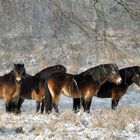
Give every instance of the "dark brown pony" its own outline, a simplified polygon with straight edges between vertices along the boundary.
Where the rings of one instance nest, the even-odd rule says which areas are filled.
[[[90,108],[89,103],[90,105],[93,95],[95,95],[102,84],[108,80],[118,84],[121,82],[121,78],[118,72],[118,68],[116,64],[103,64],[105,65],[100,65],[87,70],[77,75],[74,75],[66,73],[60,73],[62,72],[52,74],[48,79],[47,85],[46,88],[47,93],[45,95],[45,101],[46,113],[50,113],[53,106],[56,112],[58,112],[58,104],[61,93],[62,93],[67,96],[74,98],[79,98],[79,97],[84,99],[84,111],[85,111],[89,112]]]
[[[117,106],[119,101],[126,92],[129,86],[133,83],[138,84],[136,85],[140,86],[140,67],[138,66],[134,66],[125,68],[119,70],[119,73],[122,78],[122,80],[121,84],[117,85],[113,83],[109,83],[108,81],[103,84],[96,95],[95,96],[102,98],[112,98],[112,106],[111,104],[112,109],[115,109]],[[73,110],[76,112],[80,107],[80,98],[76,98],[78,99],[73,99]],[[82,103],[83,105],[85,104],[83,103]]]
[[[65,73],[66,72],[66,68],[64,66],[60,65],[56,65],[54,66],[48,67],[35,74],[34,76],[29,76],[23,79],[21,83],[21,87],[19,97],[14,101],[17,102],[17,110],[16,112],[20,113],[20,109],[22,104],[25,98],[26,99],[32,99],[36,100],[36,112],[38,112],[39,111],[41,102],[42,102],[41,109],[41,113],[43,113],[44,107],[44,100],[43,100],[45,93],[45,84],[46,86],[45,82],[46,82],[48,77],[53,73],[57,72],[61,72]]]
[[[12,110],[11,111],[12,107],[11,102],[12,98],[13,98],[19,94],[20,87],[20,83],[21,79],[25,76],[26,70],[25,72],[24,64],[14,64],[13,70],[10,72],[2,76],[0,76],[0,98],[3,98],[5,100],[5,104],[6,110],[7,112],[11,112]]]

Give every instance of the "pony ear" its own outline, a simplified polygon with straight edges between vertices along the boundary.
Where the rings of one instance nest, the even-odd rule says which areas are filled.
[[[118,67],[117,63],[114,63],[114,66]]]
[[[16,64],[14,62],[14,67],[16,67]]]
[[[24,67],[24,64],[21,65]]]

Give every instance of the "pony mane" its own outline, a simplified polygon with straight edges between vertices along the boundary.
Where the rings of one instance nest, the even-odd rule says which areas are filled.
[[[140,67],[138,66],[131,66],[129,67],[123,68],[119,70],[119,72],[120,76],[124,79],[122,80],[126,80],[126,78],[131,77],[132,77],[135,71],[140,73]]]
[[[56,72],[61,71],[66,72],[66,68],[62,65],[55,65],[53,66],[52,66],[45,68],[34,75],[36,77],[39,79],[43,79],[44,80],[45,79],[53,73]]]
[[[124,74],[125,71],[132,72],[137,69],[140,73],[140,66],[131,66],[129,67],[123,68],[119,70],[119,72]]]
[[[135,68],[139,69],[140,72],[140,66],[128,66],[130,67],[126,67],[119,70],[119,71],[121,70],[130,69],[134,69],[132,68],[137,69]]]
[[[96,81],[100,81],[106,77],[106,76],[110,71],[110,67],[114,66],[112,65],[114,64],[101,64],[103,65],[99,65],[95,67],[89,69],[81,73],[80,74],[80,75],[85,76],[92,76],[92,78]],[[109,71],[107,69],[108,67]]]

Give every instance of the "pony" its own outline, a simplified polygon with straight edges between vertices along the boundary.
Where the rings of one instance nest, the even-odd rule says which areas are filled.
[[[116,109],[117,106],[119,101],[125,94],[126,93],[129,86],[134,83],[139,86],[140,86],[140,67],[138,66],[132,66],[130,67],[124,68],[119,70],[119,73],[122,79],[122,80],[121,84],[117,85],[113,83],[110,83],[107,81],[101,86],[99,90],[95,96],[99,97],[100,98],[112,98],[111,104],[111,108],[114,109]],[[80,98],[76,98],[78,99],[73,99],[73,109],[76,113],[78,110],[76,109],[80,109]],[[84,105],[83,98],[82,100],[82,105]]]
[[[42,102],[41,109],[41,113],[43,113],[44,109],[44,100],[43,100],[45,93],[45,87],[47,79],[52,73],[58,72],[60,71],[64,73],[66,72],[66,68],[62,65],[54,65],[56,66],[51,66],[44,69],[37,73],[33,76],[28,76],[21,81],[21,84],[20,93],[16,100],[15,100],[17,108],[17,111],[15,111],[19,113],[21,112],[20,109],[22,104],[25,98],[26,99],[30,99],[28,100],[32,99],[36,100],[36,112],[38,112],[39,111],[41,102]]]
[[[90,112],[90,108],[89,104],[91,103],[93,95],[95,95],[99,89],[102,84],[108,80],[117,84],[118,84],[121,82],[121,78],[118,72],[118,66],[115,64],[103,64],[89,69],[81,73],[76,75],[72,75],[72,74],[58,72],[51,75],[48,79],[46,88],[45,99],[45,107],[46,113],[50,113],[53,107],[54,107],[55,111],[59,113],[58,106],[59,101],[61,93],[61,92],[65,95],[74,98],[83,98],[84,102],[84,111],[88,112],[89,113]]]
[[[4,76],[0,76],[0,98],[3,98],[5,102],[6,113],[7,112],[11,112],[12,110],[12,102],[11,102],[13,98],[17,96],[19,94],[21,82],[22,78],[25,76],[26,72],[24,65],[24,64],[17,63],[19,64],[14,64],[13,71],[12,69],[9,73],[2,75]]]

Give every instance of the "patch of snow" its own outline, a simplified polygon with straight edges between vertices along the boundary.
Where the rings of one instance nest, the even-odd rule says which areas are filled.
[[[60,115],[56,115],[56,113],[49,114],[45,114],[35,113],[35,101],[31,100],[27,100],[23,103],[22,108],[22,112],[20,115],[10,114],[5,112],[5,108],[4,101],[0,99],[0,140],[6,140],[4,139],[13,140],[25,139],[30,140],[52,140],[59,139],[57,140],[68,139],[68,140],[79,139],[85,140],[92,139],[98,139],[102,140],[109,139],[111,140],[119,138],[122,139],[134,140],[132,139],[139,140],[140,138],[140,125],[139,116],[132,116],[132,119],[130,113],[129,115],[129,111],[138,111],[140,110],[140,97],[139,90],[131,90],[133,91],[128,91],[126,95],[122,99],[119,103],[116,111],[113,111],[110,109],[111,101],[110,99],[102,99],[94,97],[92,102],[91,111],[89,114],[85,113],[82,109],[76,114],[73,113],[72,108],[72,99],[62,95],[59,105]],[[125,118],[126,114],[122,114],[125,110],[129,118]],[[123,110],[126,106],[129,108]],[[124,122],[124,126],[120,123]],[[119,115],[121,115],[121,121]]]

